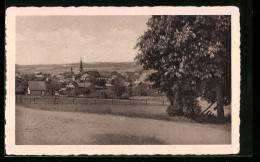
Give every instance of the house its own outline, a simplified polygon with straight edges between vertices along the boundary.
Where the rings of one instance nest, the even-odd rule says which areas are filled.
[[[92,84],[88,82],[82,82],[84,83],[80,82],[82,83],[77,83],[79,89],[80,88],[86,88],[90,86]]]
[[[74,89],[75,87],[72,83],[68,83],[70,84],[66,85],[66,88],[69,89]]]
[[[33,95],[45,95],[47,91],[47,90],[46,86],[45,81],[28,81],[28,94]]]
[[[146,73],[142,73],[139,78],[140,79],[137,79],[134,83],[135,87],[137,85],[143,84],[141,83],[145,83],[149,85],[152,85],[153,83],[149,81],[149,77],[151,73],[152,72],[144,72]]]
[[[37,79],[42,79],[43,78],[42,74],[38,74],[34,75]]]
[[[119,76],[115,75],[114,75],[110,78],[113,80],[117,78]]]
[[[114,85],[108,84],[104,85],[108,88],[114,87]]]
[[[132,87],[132,84],[128,82],[125,82],[125,86],[130,87]]]
[[[137,80],[134,82],[134,85],[140,85],[142,82],[143,81]]]
[[[22,78],[19,72],[17,73],[15,73],[15,78],[19,80],[22,79]]]
[[[68,85],[69,84],[73,82],[74,81],[73,78],[66,78],[65,81]]]
[[[61,78],[60,77],[57,81],[57,82],[62,83],[66,82],[65,81],[65,79]]]

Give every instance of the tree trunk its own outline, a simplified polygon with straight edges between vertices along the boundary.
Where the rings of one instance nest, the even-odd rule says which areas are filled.
[[[223,123],[224,121],[224,111],[223,102],[223,98],[222,89],[220,84],[217,84],[216,89],[217,106],[217,115],[218,121],[219,123]]]

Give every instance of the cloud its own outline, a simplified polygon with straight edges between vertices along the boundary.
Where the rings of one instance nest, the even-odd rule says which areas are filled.
[[[27,46],[31,45],[38,46],[36,45],[45,46],[43,45],[51,46],[64,45],[69,44],[73,44],[75,45],[80,44],[78,45],[82,44],[95,41],[96,39],[95,37],[91,35],[85,36],[75,30],[71,30],[67,28],[63,28],[56,31],[49,31],[45,32],[31,31],[30,34],[24,35],[20,33],[17,33],[16,36],[16,42],[18,46]]]
[[[56,63],[61,63],[78,62],[81,56],[85,62],[117,62],[132,61],[135,56],[136,52],[133,48],[134,48],[138,35],[133,31],[128,29],[120,30],[115,28],[111,28],[105,31],[97,33],[84,32],[80,32],[76,30],[72,30],[67,28],[61,28],[61,29],[54,31],[36,32],[38,31],[33,30],[27,35],[20,33],[16,34],[16,56],[17,61],[21,64],[38,64],[47,63],[51,64]]]

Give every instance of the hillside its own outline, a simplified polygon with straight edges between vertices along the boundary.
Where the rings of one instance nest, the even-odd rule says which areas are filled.
[[[72,64],[52,64],[32,65],[20,65],[16,64],[15,67],[15,71],[18,72],[27,74],[32,73],[38,72],[49,73],[54,74],[52,73],[57,73],[70,72],[72,66],[74,72],[78,71],[79,67],[79,63],[74,63]],[[122,62],[118,63],[112,62],[100,62],[96,63],[83,63],[83,66],[84,70],[89,70],[108,71],[137,71],[142,69],[142,66],[138,65],[137,66],[135,62]]]

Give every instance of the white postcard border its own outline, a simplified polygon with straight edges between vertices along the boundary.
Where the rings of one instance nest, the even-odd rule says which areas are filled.
[[[192,155],[223,154],[237,154],[240,148],[239,139],[240,136],[239,131],[240,120],[239,116],[240,106],[240,82],[241,78],[240,73],[240,20],[239,8],[231,6],[223,7],[194,7],[191,6],[187,7],[76,7],[69,7],[65,8],[59,7],[44,7],[40,8],[34,7],[23,7],[19,8],[15,7],[8,8],[6,14],[6,86],[6,96],[5,119],[6,117],[5,133],[6,155],[77,155],[81,154],[92,155],[183,155],[188,154]],[[231,145],[15,145],[15,16],[25,16],[27,15],[46,15],[44,16],[51,15],[231,15],[232,35],[232,116],[232,127],[231,131],[232,136]]]

